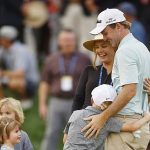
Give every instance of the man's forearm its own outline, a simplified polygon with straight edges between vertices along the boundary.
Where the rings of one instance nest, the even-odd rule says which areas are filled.
[[[24,71],[23,70],[19,70],[13,71],[5,70],[7,71],[3,71],[3,75],[4,77],[13,78],[24,78],[25,74],[24,76]]]
[[[136,84],[128,84],[130,85],[125,85],[122,89],[122,90],[113,102],[103,113],[103,117],[107,120],[111,117],[118,113],[126,104],[128,104],[129,101],[135,96],[136,92]]]
[[[42,104],[46,104],[47,97],[49,92],[49,87],[47,83],[45,82],[41,82],[39,88],[39,93],[38,91],[39,95],[39,104],[41,105]]]

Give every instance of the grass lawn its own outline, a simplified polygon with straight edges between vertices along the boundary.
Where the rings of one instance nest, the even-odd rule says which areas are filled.
[[[38,100],[36,96],[34,100],[34,105],[31,109],[24,112],[25,114],[25,122],[23,126],[23,130],[25,130],[28,134],[30,138],[34,148],[34,150],[40,150],[40,145],[44,135],[45,125],[44,121],[43,121],[39,118],[38,111]],[[62,137],[59,141],[58,148],[58,150],[62,150]]]

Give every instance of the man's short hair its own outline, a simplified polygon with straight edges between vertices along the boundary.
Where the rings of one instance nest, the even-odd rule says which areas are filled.
[[[117,22],[124,26],[125,29],[129,29],[129,31],[131,27],[131,23],[127,21],[122,21],[124,22]],[[115,28],[117,23],[113,23],[115,24],[110,24],[109,26],[114,29]]]

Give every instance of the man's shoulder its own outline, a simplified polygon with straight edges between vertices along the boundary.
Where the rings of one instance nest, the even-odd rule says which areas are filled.
[[[49,54],[46,58],[46,62],[55,61],[59,58],[60,54],[59,52],[55,52],[51,54]]]
[[[76,54],[77,56],[81,58],[88,59],[89,60],[90,59],[89,56],[81,52],[77,51]]]

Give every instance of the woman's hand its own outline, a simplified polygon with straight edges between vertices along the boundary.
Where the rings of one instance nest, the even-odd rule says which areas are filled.
[[[150,78],[146,78],[144,81],[144,91],[148,93],[149,96],[150,94]]]
[[[105,120],[102,114],[97,114],[99,115],[94,115],[84,119],[84,120],[89,121],[91,122],[85,126],[81,131],[82,132],[86,132],[84,136],[85,137],[90,138],[94,136],[95,134],[95,138],[97,138],[100,132],[101,128],[103,128],[104,125],[107,120]]]

